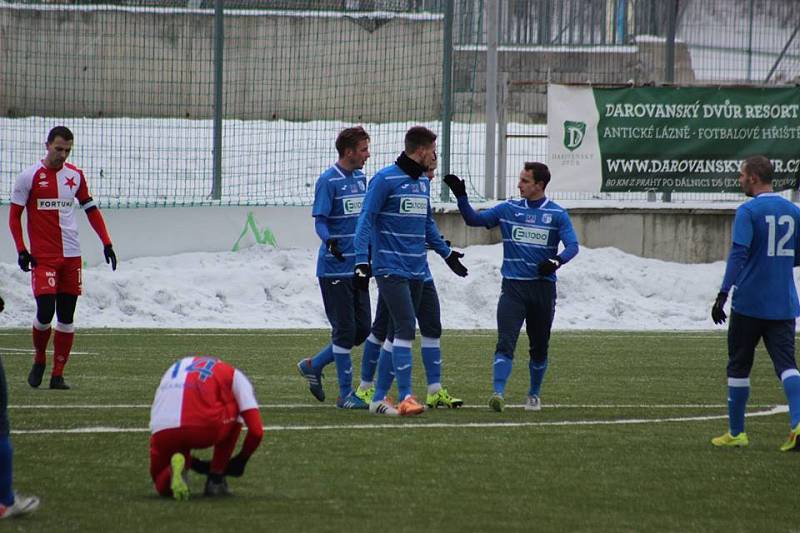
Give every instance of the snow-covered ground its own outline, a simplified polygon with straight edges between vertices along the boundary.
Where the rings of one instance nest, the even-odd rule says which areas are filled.
[[[316,250],[254,247],[239,252],[182,254],[166,257],[140,258],[121,263],[114,273],[105,264],[84,270],[84,295],[79,299],[76,327],[258,328],[323,328],[328,326],[315,276]],[[570,329],[683,330],[716,328],[708,315],[723,275],[724,263],[686,265],[636,257],[611,248],[583,249],[577,257],[559,271],[558,298],[555,328]],[[440,258],[431,253],[429,259],[441,298],[443,323],[446,328],[467,329],[479,328],[494,329],[496,304],[499,292],[502,249],[499,245],[466,247],[464,262],[471,271],[466,279],[455,277]],[[20,271],[15,264],[0,263],[0,293],[6,301],[6,311],[0,314],[0,327],[29,327],[34,311],[28,275]]]

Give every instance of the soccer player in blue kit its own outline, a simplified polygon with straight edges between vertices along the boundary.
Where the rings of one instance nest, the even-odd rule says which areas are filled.
[[[509,200],[477,214],[469,204],[464,181],[452,174],[445,176],[444,181],[457,199],[459,211],[468,226],[483,226],[490,229],[499,225],[503,239],[502,287],[497,309],[498,338],[493,363],[493,393],[489,400],[489,408],[501,413],[505,407],[505,387],[511,372],[515,347],[524,320],[530,344],[529,355],[530,386],[525,406],[526,410],[537,411],[541,409],[540,390],[548,364],[548,348],[556,301],[556,270],[573,258],[579,251],[578,241],[567,212],[545,196],[545,189],[550,180],[550,173],[547,166],[538,162],[526,162],[520,174],[518,186],[521,198],[517,200]],[[564,250],[558,254],[559,241],[564,244]]]
[[[723,435],[712,439],[712,445],[720,447],[748,447],[749,440],[745,430],[745,411],[750,389],[749,377],[754,360],[755,347],[762,338],[773,364],[775,372],[782,383],[789,406],[790,434],[780,451],[798,450],[798,436],[800,432],[800,378],[795,357],[795,326],[800,310],[792,269],[800,264],[800,208],[773,192],[772,184],[774,169],[770,160],[762,156],[751,156],[742,163],[739,182],[743,192],[752,199],[738,207],[733,224],[732,243],[721,288],[712,307],[712,318],[716,324],[723,324],[727,318],[724,308],[730,289],[734,286],[728,335],[728,362],[727,366],[729,431]]]
[[[354,284],[355,255],[353,242],[356,226],[366,191],[366,177],[361,170],[370,155],[369,148],[370,136],[361,126],[343,129],[338,136],[335,143],[339,158],[336,163],[325,171],[317,180],[312,215],[315,220],[315,229],[321,241],[318,256],[316,273],[320,285],[325,310],[332,327],[331,341],[314,357],[304,359],[297,363],[298,372],[307,380],[311,392],[317,400],[324,401],[325,397],[322,381],[322,369],[335,360],[339,387],[339,396],[335,406],[345,409],[367,409],[368,405],[353,393],[351,350],[363,342],[369,333],[371,317],[369,291],[358,290]]]
[[[440,306],[437,290],[429,267],[426,262],[426,271],[419,308],[416,315],[421,335],[421,352],[428,390],[425,403],[428,408],[444,407],[449,408],[457,408],[463,406],[463,400],[453,397],[441,383],[442,369],[442,359],[440,342],[442,332]],[[387,352],[392,352],[393,344],[387,341],[386,337],[389,320],[389,313],[383,300],[379,297],[370,333],[364,345],[361,367],[361,383],[355,394],[367,403],[371,402],[374,391],[374,378],[381,349]],[[434,180],[435,168],[429,168],[425,174],[429,180]],[[386,353],[385,358],[392,356]]]
[[[424,174],[436,162],[436,134],[423,126],[414,126],[407,131],[404,141],[404,150],[395,163],[380,170],[371,179],[356,229],[355,246],[355,284],[364,289],[368,288],[369,279],[374,273],[380,294],[390,315],[387,339],[392,343],[392,352],[381,351],[378,361],[376,388],[369,407],[371,413],[386,415],[412,415],[421,413],[424,408],[412,394],[411,381],[412,358],[411,348],[415,335],[417,314],[421,299],[427,264],[426,244],[443,257],[450,268],[459,276],[467,276],[467,270],[458,259],[464,255],[450,249],[441,237],[432,216],[430,204],[430,181]],[[392,367],[396,373],[400,401],[396,408],[386,401],[386,394],[391,384]],[[370,243],[372,262],[371,266],[369,260]]]

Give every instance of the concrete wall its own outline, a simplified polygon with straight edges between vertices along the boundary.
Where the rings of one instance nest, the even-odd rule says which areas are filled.
[[[613,247],[637,256],[681,263],[707,263],[726,259],[730,247],[732,225],[735,209],[652,208],[619,209],[601,208],[570,208],[569,213],[581,245],[590,248]],[[502,240],[499,229],[467,228],[457,213],[450,211],[437,213],[437,223],[441,232],[457,246],[498,243]]]
[[[265,230],[269,230],[281,248],[315,248],[319,246],[308,207],[187,207],[183,208],[153,208],[107,209],[102,211],[121,261],[137,257],[171,255],[186,252],[215,252],[232,250],[238,241],[240,249],[257,244],[256,230],[263,241]],[[677,208],[640,209],[572,208],[569,212],[582,246],[591,248],[614,247],[638,256],[687,263],[713,262],[725,259],[730,243],[734,209],[721,210]],[[437,210],[435,217],[440,230],[456,247],[502,242],[499,229],[467,228],[456,209]],[[82,213],[77,213],[84,259],[90,264],[102,262],[102,247]],[[4,228],[0,233],[0,262],[16,263],[16,252],[8,230]],[[0,220],[7,221],[9,207],[0,205]]]
[[[213,16],[202,12],[138,11],[115,9],[50,10],[0,7],[0,115],[14,116],[210,118],[213,110]],[[226,15],[225,24],[224,78],[226,119],[341,120],[359,122],[408,121],[411,109],[415,120],[436,120],[440,114],[441,103],[442,24],[440,18],[395,18],[294,16],[289,13],[259,16]]]
[[[57,9],[0,6],[0,116],[210,118],[213,111],[213,17],[209,11],[133,10],[107,8]],[[291,12],[249,16],[228,12],[225,21],[224,79],[224,113],[226,118],[293,121],[338,120],[357,122],[395,122],[437,120],[441,112],[443,18],[411,16],[300,16]],[[510,81],[605,82],[658,82],[664,78],[664,42],[657,40],[642,40],[631,46],[578,47],[500,48],[500,71],[509,73]],[[454,50],[454,119],[459,120],[483,120],[486,51],[465,47]],[[508,121],[543,122],[546,110],[546,88],[541,85],[513,86],[508,105]],[[686,43],[678,43],[676,50],[676,81],[680,83],[695,81]]]

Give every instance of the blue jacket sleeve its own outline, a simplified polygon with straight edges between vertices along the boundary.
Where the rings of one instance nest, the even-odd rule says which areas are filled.
[[[569,216],[564,212],[559,230],[560,238],[566,248],[557,256],[562,264],[567,263],[577,255],[579,251],[579,246],[577,236],[571,223]]]
[[[746,262],[749,252],[749,248],[740,244],[734,243],[728,256],[727,261],[726,268],[720,292],[728,293],[736,281],[740,273]]]
[[[458,208],[463,218],[468,226],[479,227],[485,227],[488,229],[495,227],[499,222],[499,217],[496,212],[496,207],[479,213],[475,212],[471,205],[469,204],[468,197],[463,196],[458,198]]]
[[[369,248],[371,237],[373,227],[378,214],[382,208],[386,198],[386,194],[385,180],[376,176],[369,183],[368,188],[360,215],[356,227],[356,231],[354,239],[355,259],[356,264],[368,263],[369,259]]]
[[[327,243],[328,239],[330,238],[330,234],[327,222],[327,217],[323,216],[315,216],[315,230],[317,234],[320,238],[323,243]]]
[[[450,255],[451,250],[442,238],[437,226],[433,218],[431,209],[429,204],[428,209],[425,231],[426,243],[439,255],[444,258],[446,258]]]

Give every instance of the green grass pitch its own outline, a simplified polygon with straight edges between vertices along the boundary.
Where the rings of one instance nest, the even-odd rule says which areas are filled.
[[[466,403],[464,409],[431,411],[410,419],[385,418],[358,411],[338,411],[333,406],[337,390],[334,367],[327,369],[325,384],[328,400],[322,405],[312,398],[294,364],[326,343],[327,331],[79,330],[66,375],[71,391],[32,390],[25,381],[30,362],[30,334],[23,330],[0,331],[0,349],[9,382],[16,490],[41,496],[42,506],[34,515],[0,526],[1,531],[503,531],[797,531],[797,478],[800,471],[800,454],[777,451],[789,430],[787,413],[748,417],[747,430],[752,442],[748,449],[714,449],[708,440],[726,430],[725,333],[554,332],[540,413],[521,410],[528,388],[527,343],[523,333],[505,400],[513,407],[498,415],[485,406],[491,390],[491,358],[495,341],[494,332],[449,331],[443,336],[444,384]],[[243,369],[255,385],[267,434],[242,478],[229,480],[234,498],[203,499],[203,478],[191,475],[192,500],[181,503],[155,496],[148,473],[148,408],[161,375],[176,358],[195,351],[216,355]],[[765,413],[786,402],[766,353],[760,347],[753,374],[749,414]],[[414,357],[415,392],[424,399],[424,374],[419,356]],[[354,377],[358,374],[361,353],[355,350]]]

